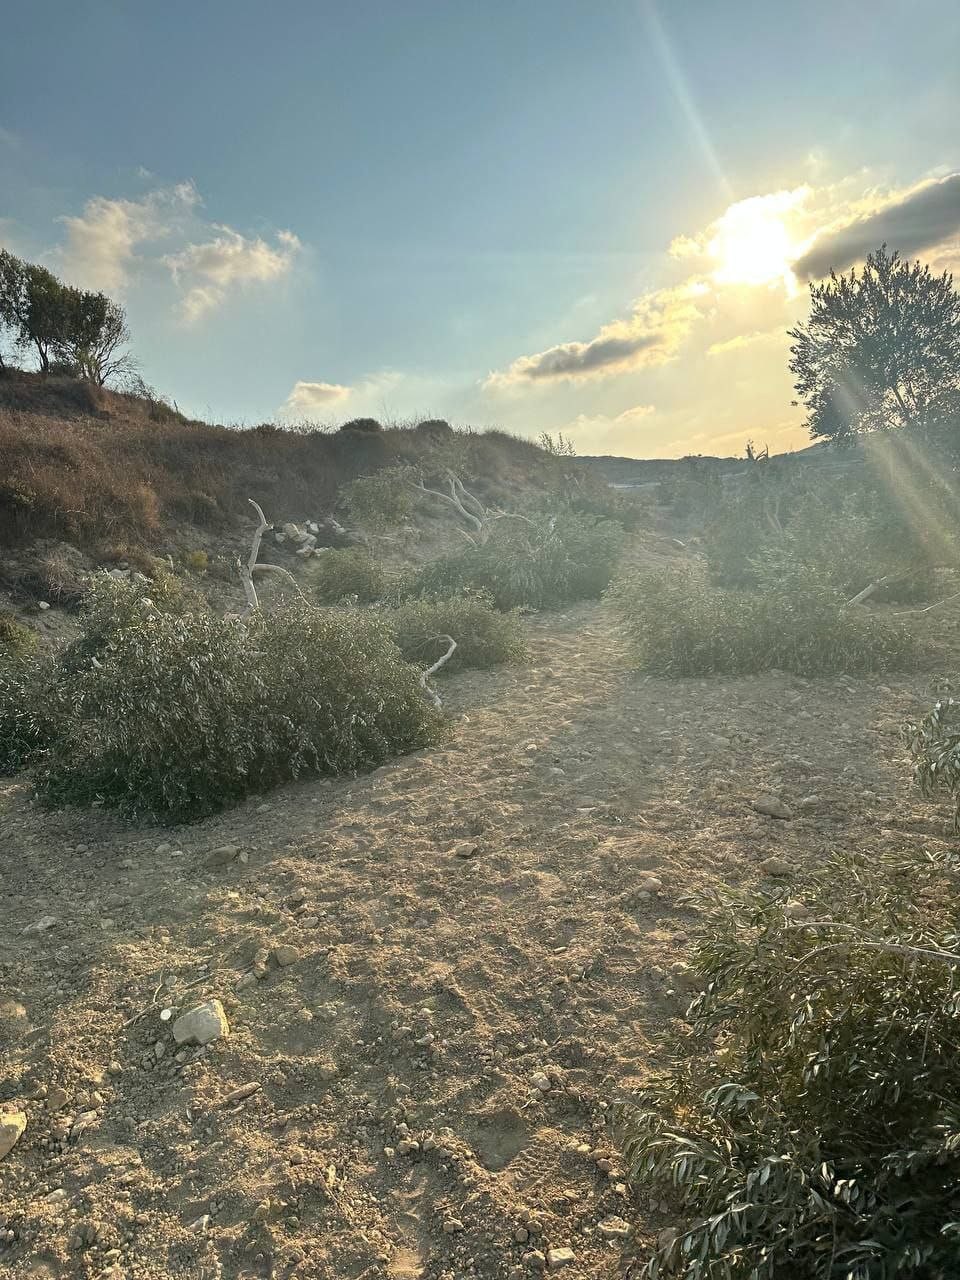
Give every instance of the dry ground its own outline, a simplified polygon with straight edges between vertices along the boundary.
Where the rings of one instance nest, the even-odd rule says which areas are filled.
[[[684,1005],[684,947],[697,922],[688,894],[716,882],[760,881],[759,863],[774,852],[801,871],[831,849],[933,846],[948,838],[945,813],[932,820],[910,789],[898,726],[929,701],[930,676],[809,682],[779,674],[734,681],[648,682],[631,673],[604,608],[590,605],[534,622],[530,665],[445,681],[447,705],[458,722],[451,742],[355,780],[295,785],[218,818],[170,833],[130,827],[99,813],[37,811],[21,782],[0,791],[0,1099],[25,1102],[27,1133],[0,1166],[0,1269],[14,1277],[177,1277],[527,1277],[551,1248],[574,1250],[564,1275],[595,1280],[622,1275],[629,1253],[596,1228],[613,1214],[637,1224],[636,1247],[667,1221],[656,1206],[631,1199],[604,1124],[609,1101],[639,1087],[663,1059]],[[211,995],[223,999],[232,1034],[179,1060],[162,1009],[179,1013]],[[782,795],[797,817],[780,822],[753,812],[750,801],[766,790]],[[246,1084],[260,1087],[241,1102],[229,1095]]]

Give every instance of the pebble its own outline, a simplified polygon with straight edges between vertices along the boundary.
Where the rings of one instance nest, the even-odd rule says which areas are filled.
[[[811,917],[813,913],[810,908],[800,901],[791,899],[787,901],[784,907],[784,913],[787,918],[791,920],[800,921]]]
[[[760,868],[766,875],[778,877],[790,875],[793,869],[790,863],[778,856],[774,855],[765,859],[759,864]]]
[[[616,1215],[611,1215],[601,1220],[597,1225],[597,1231],[604,1239],[625,1239],[630,1236],[632,1228],[624,1219]]]
[[[549,1092],[551,1088],[551,1083],[550,1078],[543,1072],[539,1071],[533,1073],[530,1078],[530,1083],[533,1088],[543,1093]]]
[[[46,932],[55,927],[58,923],[57,917],[50,915],[45,915],[23,929],[23,936],[31,936]]]
[[[55,1085],[49,1089],[46,1098],[46,1106],[49,1111],[54,1112],[60,1110],[68,1102],[68,1095],[62,1087]]]
[[[287,967],[295,963],[299,958],[299,952],[295,947],[289,944],[278,944],[273,949],[273,956],[277,964],[282,967]]]
[[[457,1234],[464,1231],[464,1225],[461,1220],[454,1218],[447,1218],[443,1224],[443,1230],[445,1234],[450,1235]]]
[[[237,845],[227,844],[213,849],[208,855],[206,859],[206,866],[211,867],[222,867],[228,865],[234,861],[239,853]]]
[[[523,1263],[530,1269],[541,1271],[545,1269],[547,1265],[547,1257],[541,1250],[531,1250],[524,1254],[522,1258]]]
[[[0,1110],[0,1160],[7,1156],[12,1150],[26,1129],[27,1119],[25,1113],[17,1106],[8,1106]]]
[[[229,1026],[223,1006],[219,999],[213,998],[183,1014],[174,1022],[172,1027],[174,1038],[178,1044],[191,1043],[205,1045],[223,1036],[229,1035]]]
[[[752,806],[755,811],[766,816],[781,820],[790,820],[793,816],[793,811],[777,796],[770,794],[765,794],[758,797],[752,802]]]
[[[573,1250],[567,1247],[562,1247],[550,1249],[547,1254],[547,1263],[551,1270],[558,1270],[571,1264],[575,1261],[576,1256]]]
[[[452,847],[449,852],[451,855],[461,859],[470,859],[476,856],[479,851],[479,845],[473,842],[461,842]]]

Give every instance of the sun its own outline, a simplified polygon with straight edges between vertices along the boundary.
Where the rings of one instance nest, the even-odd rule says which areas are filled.
[[[801,254],[803,246],[793,235],[788,224],[788,214],[799,202],[799,192],[780,192],[770,195],[750,198],[731,205],[713,225],[713,236],[706,248],[717,265],[712,275],[718,283],[760,286],[782,283],[790,290],[795,283],[791,265]]]

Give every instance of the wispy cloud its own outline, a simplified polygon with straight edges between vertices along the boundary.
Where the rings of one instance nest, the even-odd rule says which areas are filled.
[[[163,259],[175,278],[185,289],[181,305],[182,315],[191,324],[222,303],[232,288],[258,282],[271,282],[288,273],[301,247],[298,237],[289,231],[281,231],[276,235],[277,244],[273,247],[260,237],[250,239],[228,226],[219,225],[214,228],[219,234],[210,241],[191,244],[181,251]]]
[[[866,255],[884,243],[906,255],[933,248],[960,232],[960,171],[944,177],[924,182],[884,202],[880,207],[820,233],[808,251],[793,264],[796,274],[802,279],[821,278],[833,270],[841,270],[864,259]]]
[[[306,381],[300,380],[295,383],[281,410],[285,416],[297,416],[308,417],[312,414],[329,409],[331,405],[341,402],[351,395],[352,390],[349,386],[320,381]]]
[[[747,349],[755,348],[764,345],[786,345],[787,335],[785,328],[767,331],[754,331],[749,333],[736,335],[729,339],[711,344],[707,349],[706,354],[711,357],[721,356]]]
[[[700,280],[691,280],[675,288],[664,289],[644,296],[635,302],[632,317],[604,326],[593,339],[563,343],[538,353],[518,358],[505,371],[491,373],[484,384],[492,389],[565,379],[576,381],[604,376],[610,373],[662,364],[674,357],[693,326],[703,315],[701,307],[709,293],[709,287]]]

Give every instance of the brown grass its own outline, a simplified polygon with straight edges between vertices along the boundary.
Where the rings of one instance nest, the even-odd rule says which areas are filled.
[[[165,403],[90,388],[68,379],[14,373],[0,380],[0,542],[19,543],[47,536],[86,546],[109,541],[150,546],[173,524],[216,530],[249,518],[248,497],[255,497],[272,518],[300,520],[332,511],[339,488],[351,479],[400,462],[417,462],[431,443],[413,428],[389,428],[377,434],[346,432],[297,432],[266,424],[248,430],[191,421]],[[536,476],[542,481],[547,458],[535,445],[500,432],[466,435],[471,470],[489,486],[519,487]]]

